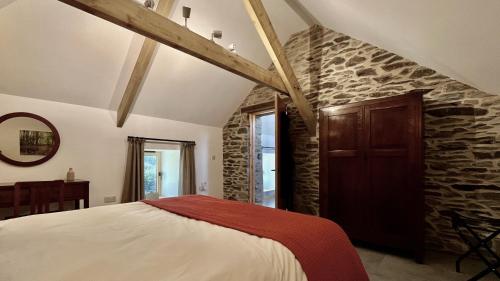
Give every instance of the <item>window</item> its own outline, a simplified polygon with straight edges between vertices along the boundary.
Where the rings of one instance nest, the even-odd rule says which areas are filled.
[[[169,197],[175,197],[180,195],[179,175],[180,157],[180,149],[178,145],[168,145],[166,149],[146,149],[144,156],[144,197],[147,199],[155,199]]]

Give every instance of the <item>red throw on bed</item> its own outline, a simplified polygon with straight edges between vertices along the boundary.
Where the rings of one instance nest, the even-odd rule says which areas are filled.
[[[205,221],[214,224],[248,233],[257,236],[271,239],[279,242],[288,248],[295,256],[300,263],[309,281],[362,281],[369,280],[358,255],[343,230],[336,224],[326,219],[292,212],[275,209],[234,201],[223,200],[201,195],[192,195],[180,197],[155,200],[144,200],[143,202],[169,212],[193,219]]]

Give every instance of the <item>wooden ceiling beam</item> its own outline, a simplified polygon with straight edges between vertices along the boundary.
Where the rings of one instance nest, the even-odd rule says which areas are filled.
[[[145,37],[144,42],[134,67],[117,111],[117,127],[122,127],[131,111],[145,80],[153,59],[153,56],[157,46],[157,41]],[[168,17],[171,12],[175,0],[159,0],[156,11],[160,16]]]
[[[221,46],[206,38],[193,32],[186,28],[146,8],[139,3],[132,0],[58,0],[67,4],[116,24],[166,45],[186,53],[231,72],[253,81],[270,87],[285,94],[287,90],[283,82],[277,74],[261,67],[254,63],[238,55],[227,50]]]
[[[304,22],[310,26],[318,25],[322,25],[316,17],[298,0],[285,0],[285,1],[291,9],[295,11],[295,12]]]
[[[302,92],[301,87],[295,74],[288,60],[284,49],[279,40],[261,0],[243,0],[248,13],[275,66],[290,96],[302,117],[309,132],[312,136],[316,136],[316,130],[317,120],[312,110],[312,108]]]
[[[7,6],[15,1],[16,0],[0,0],[0,9],[1,9]]]

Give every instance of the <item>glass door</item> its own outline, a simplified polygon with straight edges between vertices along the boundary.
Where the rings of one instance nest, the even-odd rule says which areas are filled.
[[[159,199],[161,192],[160,188],[161,186],[161,154],[157,152],[153,151],[145,151],[144,156],[144,194],[146,199]]]
[[[274,208],[276,204],[276,153],[275,118],[275,114],[272,110],[271,112],[263,112],[251,115],[251,126],[252,130],[251,145],[252,148],[251,153],[251,189],[250,193],[252,202],[256,204]]]

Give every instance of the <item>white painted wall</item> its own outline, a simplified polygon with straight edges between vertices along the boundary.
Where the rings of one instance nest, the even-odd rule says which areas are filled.
[[[0,94],[0,115],[21,111],[37,114],[49,120],[59,131],[61,138],[61,145],[57,154],[49,161],[39,166],[28,168],[14,167],[0,161],[0,182],[12,182],[26,180],[44,180],[63,179],[70,167],[74,168],[77,178],[90,180],[91,184],[90,199],[90,206],[103,205],[103,197],[108,196],[117,196],[117,199],[121,198],[122,187],[125,170],[127,147],[127,136],[133,136],[190,140],[197,142],[195,154],[196,159],[197,185],[207,181],[208,187],[207,194],[222,198],[222,129],[218,128],[138,115],[131,115],[123,128],[117,128],[115,124],[116,112],[100,109],[56,102]],[[211,160],[214,155],[216,160]]]

